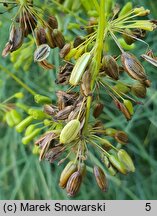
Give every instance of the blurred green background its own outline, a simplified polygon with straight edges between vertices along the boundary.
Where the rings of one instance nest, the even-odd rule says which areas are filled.
[[[134,160],[136,168],[136,172],[127,176],[109,177],[109,189],[107,193],[101,192],[97,186],[94,178],[91,173],[88,173],[84,180],[80,191],[77,197],[72,199],[148,199],[157,199],[157,112],[157,69],[145,62],[142,62],[147,72],[149,79],[152,80],[151,88],[148,89],[147,96],[143,101],[145,105],[135,107],[136,112],[131,121],[127,122],[121,114],[114,116],[112,115],[110,104],[106,104],[105,112],[112,120],[104,125],[106,126],[124,129],[129,135],[130,142],[127,147],[128,151],[132,156]],[[16,132],[14,128],[10,128],[6,125],[0,122],[0,199],[69,199],[64,191],[58,187],[58,179],[63,166],[51,165],[47,162],[39,162],[38,157],[32,154],[32,144],[25,146],[21,143],[21,135]],[[55,86],[55,71],[44,71],[34,64],[30,67],[29,72],[24,72],[22,67],[16,72],[8,56],[5,60],[1,56],[0,64],[15,74],[38,93],[47,95],[55,100],[55,96],[54,92],[59,88]],[[24,90],[11,78],[2,70],[0,70],[0,102],[19,90],[25,94],[23,102],[27,105],[31,105],[33,102],[32,96]],[[0,30],[0,50],[1,52],[7,40],[11,14],[0,14],[1,25]],[[157,19],[157,3],[153,0],[144,0],[140,1],[131,1],[136,5],[141,5],[146,7],[151,10],[150,18]],[[157,30],[147,36],[146,40],[157,56]],[[146,49],[142,43],[138,43],[137,48],[135,51],[138,58]],[[53,50],[52,54],[53,62],[57,67],[59,65],[58,50]],[[117,1],[122,5],[128,1]],[[101,114],[101,118],[105,118],[105,114]],[[66,21],[68,22],[68,17]]]

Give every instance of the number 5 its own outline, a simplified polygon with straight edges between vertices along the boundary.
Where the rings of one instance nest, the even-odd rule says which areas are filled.
[[[145,208],[146,211],[150,211],[151,209],[151,203],[146,203]]]

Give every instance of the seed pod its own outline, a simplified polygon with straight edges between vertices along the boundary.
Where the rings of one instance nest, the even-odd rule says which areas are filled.
[[[39,46],[38,46],[34,53],[34,61],[36,61],[40,62],[44,60],[49,56],[50,52],[50,48],[47,44],[43,44]]]
[[[43,104],[48,103],[46,104],[51,104],[52,102],[51,98],[48,97],[43,95],[37,94],[35,94],[34,99],[37,104]]]
[[[45,106],[44,104],[44,112],[49,115],[53,115],[52,116],[56,113],[56,109],[57,108],[53,107],[53,105],[50,105],[46,104]]]
[[[135,42],[135,38],[132,37],[135,37],[133,33],[134,32],[129,29],[125,29],[123,33],[123,37],[126,43],[129,45],[133,44]]]
[[[78,170],[81,174],[83,178],[84,177],[86,173],[86,167],[85,163],[82,162],[82,163],[78,165]]]
[[[150,10],[147,9],[147,10],[143,7],[137,7],[139,8],[134,8],[133,12],[134,12],[135,15],[142,16],[148,16],[146,15],[150,14]]]
[[[62,34],[58,29],[54,29],[51,34],[52,40],[53,40],[55,45],[61,49],[63,48],[65,44],[65,40],[63,35]]]
[[[130,156],[125,150],[121,149],[118,151],[118,156],[119,160],[123,163],[126,168],[128,172],[135,172],[135,167],[132,160]]]
[[[114,137],[117,131],[116,129],[112,128],[106,128],[105,130],[105,134],[109,136]]]
[[[107,55],[103,57],[102,61],[102,65],[107,75],[115,80],[118,80],[119,78],[119,68],[115,60],[112,56],[108,55]]]
[[[56,17],[51,15],[51,16],[48,17],[48,21],[47,22],[50,28],[53,29],[57,29],[58,27],[58,22],[56,18]]]
[[[33,138],[34,138],[38,135],[41,130],[39,127],[38,129],[36,129],[30,134],[29,135],[22,138],[22,143],[26,145],[27,144],[33,140]]]
[[[30,124],[31,124],[31,122],[35,119],[31,116],[29,116],[27,117],[16,126],[16,131],[20,133]]]
[[[71,105],[69,106],[68,106],[61,110],[56,114],[54,118],[58,120],[63,120],[67,119],[69,115],[74,108],[75,107]]]
[[[39,28],[37,28],[35,34],[36,32],[36,38],[37,44],[38,46],[42,44],[46,44],[47,42],[45,29],[41,27]]]
[[[12,52],[16,50],[21,46],[23,42],[23,36],[24,38],[23,33],[23,32],[21,27],[15,27],[13,24],[13,26],[10,33],[9,41],[12,45],[11,49],[9,50]]]
[[[47,151],[45,151],[45,153],[44,158],[51,163],[52,163],[58,159],[62,154],[65,150],[65,148],[61,145],[54,147],[50,149]]]
[[[65,57],[64,59],[67,61],[68,61],[73,57],[74,57],[77,51],[77,49],[76,48],[72,48],[69,52]]]
[[[60,143],[63,143],[64,144],[72,142],[77,136],[80,130],[80,124],[79,120],[75,119],[73,120],[72,120],[66,124],[64,128],[62,130],[60,136]]]
[[[84,96],[86,96],[86,97],[90,95],[91,93],[91,84],[90,86],[91,82],[91,74],[89,70],[85,71],[85,72],[82,77],[81,89]]]
[[[2,57],[6,57],[10,52],[12,45],[10,42],[7,42],[4,49],[3,49],[2,53]]]
[[[131,87],[131,91],[136,97],[141,98],[145,98],[146,96],[146,89],[145,85],[139,82],[138,83],[134,83]]]
[[[114,168],[107,157],[105,155],[104,160],[104,162],[109,172],[112,176],[115,176],[117,172],[117,169]]]
[[[100,117],[98,116],[102,113],[104,106],[102,103],[98,103],[98,105],[97,103],[94,109],[93,114],[93,115],[95,118]]]
[[[113,87],[115,91],[117,91],[119,94],[124,93],[125,94],[130,92],[130,88],[124,83],[120,82],[116,82],[118,83]]]
[[[75,39],[73,45],[75,49],[77,47],[84,42],[85,40],[83,37],[79,36],[78,35]]]
[[[35,124],[32,124],[28,126],[25,131],[25,137],[29,135],[33,132],[35,128]]]
[[[72,71],[69,82],[71,85],[76,86],[79,82],[87,66],[91,56],[91,54],[87,52],[88,53],[84,53],[77,61]]]
[[[45,60],[38,62],[39,66],[40,66],[44,69],[46,70],[50,70],[54,68],[54,65],[49,63]]]
[[[128,135],[123,131],[117,131],[114,136],[114,137],[116,140],[118,142],[122,144],[126,144],[128,141]]]
[[[11,115],[14,122],[14,125],[16,125],[20,123],[21,121],[21,115],[14,109],[13,108],[10,112]]]
[[[119,158],[113,155],[110,155],[109,158],[109,160],[114,167],[121,173],[125,175],[126,173],[127,175],[127,171],[126,168],[122,162],[118,159]]]
[[[121,56],[121,60],[124,68],[130,77],[131,77],[136,80],[142,81],[147,80],[147,76],[146,76],[144,67],[141,64],[137,58],[133,55],[129,53],[124,52]]]
[[[71,48],[71,44],[70,43],[66,43],[68,44],[65,44],[63,48],[60,50],[60,57],[63,58],[69,53]]]
[[[108,184],[107,185],[107,180],[105,174],[101,168],[97,166],[94,166],[93,170],[96,181],[100,189],[104,192],[108,191],[107,190]]]
[[[82,182],[82,176],[80,172],[78,171],[77,171],[73,173],[70,177],[67,183],[66,189],[68,196],[72,197],[76,195],[79,190],[80,187]]]
[[[13,127],[15,124],[11,114],[11,112],[6,112],[5,117],[5,119],[7,123],[10,127]]]
[[[132,2],[127,2],[123,7],[120,12],[119,15],[119,17],[126,15],[129,11],[131,11],[133,7]]]
[[[130,100],[123,100],[123,102],[125,106],[130,114],[130,115],[134,115],[132,114],[134,113],[133,106]]]
[[[115,103],[119,110],[123,113],[127,120],[130,120],[131,119],[131,115],[127,108],[126,109],[125,105],[120,102],[116,100],[114,100]]]
[[[76,163],[75,163],[72,161],[70,161],[65,167],[61,174],[59,182],[59,186],[62,188],[65,188],[68,180],[73,173],[77,170],[77,166]]]

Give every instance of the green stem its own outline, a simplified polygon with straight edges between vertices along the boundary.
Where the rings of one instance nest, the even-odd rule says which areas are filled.
[[[106,22],[105,5],[105,0],[101,0],[100,3],[100,14],[98,26],[98,29],[95,48],[94,47],[93,52],[94,56],[91,63],[92,78],[91,85],[91,90],[93,90],[97,76],[99,72],[99,70],[101,66],[101,60],[103,48],[104,36],[105,28],[107,21]],[[85,124],[83,130],[83,132],[87,132],[86,131],[88,125],[88,122],[90,114],[90,110],[92,101],[92,96],[88,96],[87,100],[86,115],[85,120]]]
[[[35,94],[36,96],[36,92],[34,91],[29,87],[15,75],[8,70],[4,67],[1,65],[0,64],[0,69],[1,69],[11,77],[20,85],[25,89],[31,94],[34,96]]]

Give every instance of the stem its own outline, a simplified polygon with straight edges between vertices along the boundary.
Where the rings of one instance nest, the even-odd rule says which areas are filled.
[[[15,75],[8,70],[0,64],[0,69],[1,69],[11,77],[20,85],[25,89],[31,94],[34,96],[35,94],[36,96],[36,92],[34,91],[29,87]]]
[[[92,78],[91,85],[91,90],[93,90],[97,76],[98,75],[101,64],[101,60],[103,48],[104,37],[105,27],[107,22],[106,18],[105,9],[105,0],[101,0],[100,3],[100,14],[98,28],[96,43],[96,47],[95,48],[93,51],[94,53],[94,57],[91,63]],[[92,100],[92,96],[88,96],[87,100],[86,115],[85,120],[85,124],[83,130],[83,132],[85,132],[87,128],[88,124],[89,117],[90,115],[90,111]]]

